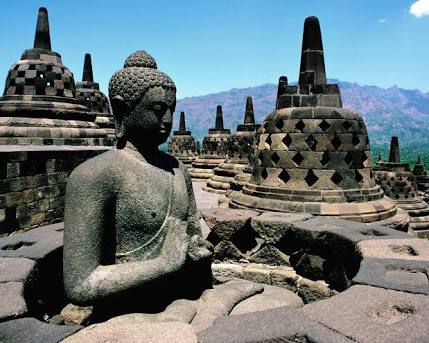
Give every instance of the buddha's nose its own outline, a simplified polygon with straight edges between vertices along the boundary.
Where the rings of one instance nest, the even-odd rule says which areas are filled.
[[[161,120],[161,121],[164,125],[167,124],[167,125],[172,123],[172,114],[170,109],[167,109],[164,114]]]

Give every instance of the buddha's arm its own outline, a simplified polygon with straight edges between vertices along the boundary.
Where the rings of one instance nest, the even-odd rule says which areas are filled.
[[[151,260],[118,264],[114,264],[115,244],[114,215],[115,211],[111,204],[115,204],[114,191],[110,185],[114,184],[109,175],[94,175],[94,171],[87,171],[83,172],[78,169],[71,175],[67,185],[65,217],[64,244],[64,284],[67,295],[76,304],[91,304],[96,300],[101,299],[144,284],[161,276],[175,271],[182,267],[185,261],[188,249],[189,239],[186,233],[186,224],[177,220],[173,220],[168,223],[167,235],[160,256]]]
[[[188,223],[188,233],[190,236],[197,235],[202,236],[201,227],[199,219],[199,214],[197,210],[195,198],[192,185],[192,180],[190,175],[186,168],[187,167],[182,166],[182,168],[185,178],[188,195],[189,202],[187,219]]]

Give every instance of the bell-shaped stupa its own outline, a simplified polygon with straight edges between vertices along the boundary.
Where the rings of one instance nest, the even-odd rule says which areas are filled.
[[[215,127],[208,130],[208,135],[203,140],[201,155],[195,159],[189,171],[192,178],[195,179],[206,180],[211,178],[214,174],[213,169],[217,167],[224,162],[227,157],[231,134],[230,130],[224,128],[222,106],[218,105],[216,111],[216,116]]]
[[[408,215],[398,209],[394,201],[385,196],[381,188],[376,184],[371,167],[371,155],[368,137],[364,121],[358,113],[342,108],[340,91],[337,84],[328,84],[326,79],[323,48],[319,22],[316,17],[310,17],[305,20],[299,81],[297,85],[289,86],[285,78],[280,79],[276,110],[268,115],[258,131],[255,157],[251,179],[243,188],[241,192],[232,192],[230,196],[230,207],[247,208],[263,211],[301,212],[318,215],[339,217],[364,222],[381,222],[399,229],[405,229],[409,221]]]
[[[389,162],[380,161],[378,164],[378,169],[375,173],[376,181],[382,188],[387,196],[393,199],[401,209],[407,211],[410,216],[411,220],[409,225],[410,229],[414,230],[418,237],[429,238],[429,205],[419,197],[416,181],[416,177],[410,172],[408,163],[401,163],[400,158],[398,138],[392,136],[389,157]]]
[[[218,167],[214,169],[214,174],[212,178],[208,180],[207,185],[204,189],[208,191],[222,194],[229,190],[232,183],[240,181],[244,176],[235,181],[235,177],[239,174],[243,173],[245,169],[249,166],[254,150],[254,143],[256,130],[260,125],[255,124],[255,119],[254,115],[253,102],[251,97],[247,97],[246,102],[246,106],[243,124],[239,124],[235,133],[231,135],[231,140],[229,148],[227,160]]]
[[[108,98],[100,89],[99,83],[94,82],[91,54],[87,53],[84,58],[84,64],[82,77],[82,81],[76,83],[76,98],[92,112],[96,115],[95,122],[98,126],[106,131],[113,140],[115,136],[115,128],[113,116],[111,112],[110,104]]]
[[[174,132],[172,137],[168,144],[168,152],[174,156],[186,165],[190,165],[195,159],[198,156],[196,146],[196,142],[190,131],[186,130],[185,113],[183,110],[180,114],[179,125],[179,130]]]
[[[61,55],[51,50],[51,45],[48,15],[46,8],[40,8],[39,11],[33,48],[25,50],[20,60],[11,67],[7,76],[4,93],[0,100],[0,144],[90,145],[107,145],[107,133],[99,128],[94,122],[96,115],[85,106],[81,104],[77,98],[73,74],[62,63]]]

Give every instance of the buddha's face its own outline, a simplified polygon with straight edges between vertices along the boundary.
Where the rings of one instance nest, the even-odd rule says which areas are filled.
[[[172,128],[173,114],[175,110],[176,100],[176,95],[174,91],[168,90],[161,87],[155,87],[148,90],[133,109],[128,113],[123,116],[122,123],[116,123],[122,127],[124,137],[132,143],[140,145],[162,144],[167,140]]]

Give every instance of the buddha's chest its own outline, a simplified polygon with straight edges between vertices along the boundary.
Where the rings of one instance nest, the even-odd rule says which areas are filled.
[[[128,171],[116,199],[116,234],[117,254],[124,253],[134,250],[144,245],[155,244],[161,244],[164,237],[163,224],[167,216],[174,217],[182,220],[186,220],[188,208],[188,195],[183,173],[178,169],[174,169],[173,172],[168,171],[148,165],[139,170],[135,169]]]

